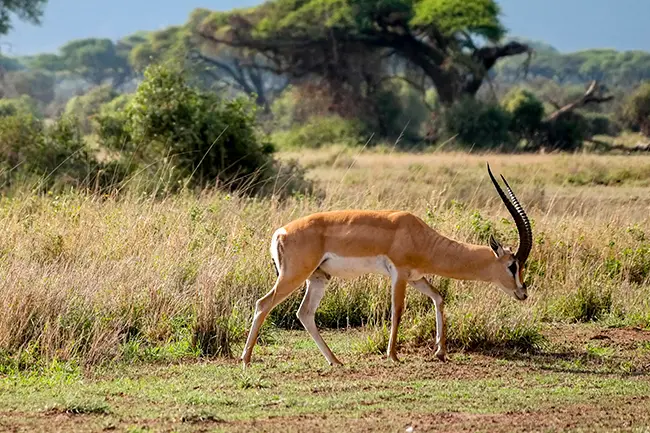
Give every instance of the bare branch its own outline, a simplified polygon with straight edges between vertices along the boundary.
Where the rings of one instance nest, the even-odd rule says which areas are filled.
[[[566,113],[590,104],[607,102],[613,99],[613,95],[603,95],[604,91],[603,87],[598,84],[596,80],[593,80],[588,87],[584,94],[578,99],[559,108],[545,119],[546,122],[552,122],[562,115]]]

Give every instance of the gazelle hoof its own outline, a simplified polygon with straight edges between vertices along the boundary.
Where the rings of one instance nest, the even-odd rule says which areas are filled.
[[[439,350],[435,353],[436,358],[442,362],[446,362],[447,360],[447,354],[445,351]]]

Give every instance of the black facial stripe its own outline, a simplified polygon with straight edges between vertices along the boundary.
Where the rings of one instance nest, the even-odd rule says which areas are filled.
[[[515,276],[517,272],[517,263],[516,261],[512,263],[508,266],[508,268],[514,277]]]

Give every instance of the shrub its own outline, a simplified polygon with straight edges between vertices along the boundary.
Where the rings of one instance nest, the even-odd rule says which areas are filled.
[[[602,319],[610,312],[612,305],[612,294],[610,289],[601,289],[593,284],[579,287],[577,291],[559,300],[557,304],[552,309],[556,311],[559,316],[574,322],[585,322],[594,321]]]
[[[375,117],[379,127],[379,131],[382,136],[394,139],[401,136],[408,141],[414,141],[419,139],[423,134],[423,127],[430,118],[432,112],[425,102],[424,96],[405,82],[394,80],[380,91],[376,97],[376,101],[377,113]]]
[[[2,186],[11,186],[16,180],[32,178],[32,187],[39,189],[48,189],[58,186],[71,185],[87,187],[106,187],[112,180],[119,181],[123,175],[115,166],[100,164],[84,143],[82,131],[74,118],[67,116],[62,117],[47,127],[43,122],[28,114],[4,117],[0,117],[0,171],[2,175]],[[110,177],[104,174],[107,168],[111,169]]]
[[[585,138],[589,136],[589,124],[586,119],[582,114],[575,112],[566,112],[544,126],[544,140],[546,145],[552,149],[568,151],[575,150],[581,148]]]
[[[234,188],[261,176],[271,164],[272,147],[262,140],[255,128],[255,104],[245,97],[227,101],[212,94],[205,94],[189,86],[186,82],[182,73],[158,66],[151,66],[145,72],[145,80],[141,83],[127,108],[127,130],[133,142],[139,144],[148,161],[153,161],[169,156],[183,177],[190,178],[194,184],[206,185],[216,181]]]
[[[479,149],[485,149],[509,147],[511,143],[509,132],[509,126],[511,122],[511,115],[497,104],[486,102],[474,98],[464,97],[445,110],[443,114],[443,121],[445,133],[450,136],[456,136],[456,140],[463,146]]]
[[[124,93],[120,95],[101,105],[99,112],[101,114],[115,114],[126,110],[129,104],[133,97],[133,94]]]
[[[621,131],[621,125],[617,121],[606,115],[598,113],[586,113],[585,118],[587,125],[589,135],[602,135],[617,136]]]
[[[650,137],[650,81],[643,83],[628,97],[623,106],[620,117],[624,124],[634,130],[639,131],[645,135]]]
[[[525,137],[531,137],[538,131],[541,125],[544,114],[544,107],[542,102],[531,92],[524,89],[514,89],[507,94],[503,101],[503,105],[505,109],[511,116],[510,130],[519,135]]]
[[[29,114],[16,114],[14,115],[0,117],[0,163],[4,165],[0,171],[5,176],[5,184],[8,180],[6,177],[12,175],[14,169],[23,164],[28,159],[31,147],[40,147],[40,143],[43,139],[43,127],[41,122],[33,116]]]
[[[110,106],[105,106],[102,114],[97,117],[99,142],[108,148],[122,152],[122,158],[157,171],[163,162],[171,168],[168,183],[173,189],[186,185],[202,187],[211,185],[230,190],[244,189],[252,193],[275,190],[268,185],[285,185],[281,194],[310,190],[310,183],[302,179],[302,172],[293,165],[282,169],[272,158],[273,147],[259,131],[256,122],[256,107],[254,101],[246,97],[227,100],[212,93],[206,93],[189,85],[181,71],[154,65],[146,69],[144,79],[133,96],[110,103],[115,106],[124,104],[121,111]]]
[[[10,99],[0,99],[0,117],[3,117],[19,115],[30,115],[36,118],[41,118],[42,114],[38,108],[37,103],[30,96],[22,95],[22,96]]]
[[[116,98],[118,95],[112,87],[108,85],[95,87],[86,94],[74,97],[67,102],[65,109],[65,114],[76,118],[79,122],[84,132],[89,133],[92,129],[92,118],[99,113],[102,106]]]

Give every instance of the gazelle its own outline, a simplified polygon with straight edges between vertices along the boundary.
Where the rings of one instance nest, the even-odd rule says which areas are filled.
[[[372,211],[352,210],[317,213],[293,221],[275,231],[272,237],[270,252],[278,274],[274,287],[264,296],[257,301],[253,320],[242,356],[243,367],[249,365],[253,349],[261,326],[271,310],[307,281],[306,294],[296,314],[330,365],[341,365],[320,334],[315,323],[315,313],[324,294],[326,286],[331,277],[351,278],[370,273],[382,274],[390,277],[392,282],[392,300],[391,327],[387,355],[394,361],[398,361],[396,347],[398,328],[403,310],[407,283],[433,300],[436,313],[436,357],[442,361],[446,359],[445,324],[442,296],[423,276],[429,274],[462,280],[476,280],[492,283],[521,302],[527,298],[527,288],[523,281],[522,271],[532,247],[532,230],[527,216],[505,178],[501,176],[509,196],[509,200],[492,174],[488,163],[487,170],[496,190],[515,222],[519,233],[519,248],[514,254],[491,236],[488,247],[455,241],[435,231],[417,216],[405,211]]]

